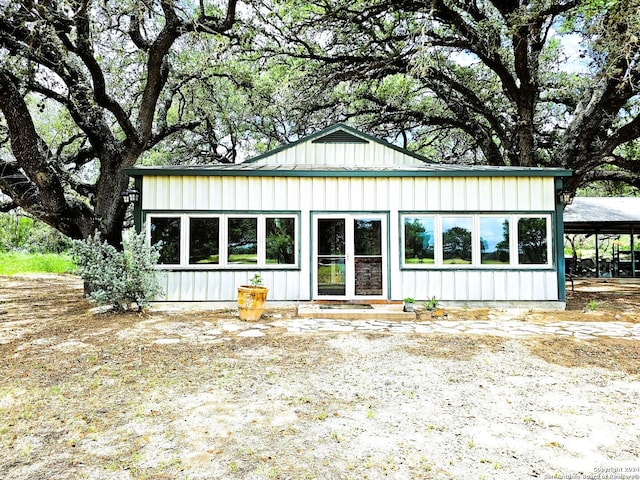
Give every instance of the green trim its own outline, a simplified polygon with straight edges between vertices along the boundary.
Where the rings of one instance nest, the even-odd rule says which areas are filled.
[[[206,272],[204,273],[231,272],[244,272],[249,271],[254,272],[289,272],[302,271],[302,268],[298,266],[294,268],[274,268],[250,266],[249,265],[245,268],[188,268],[179,264],[176,269],[169,266],[157,265],[156,271],[160,272],[179,273]]]
[[[557,269],[545,265],[538,268],[535,265],[529,268],[509,266],[504,268],[497,268],[493,267],[489,268],[483,268],[474,265],[458,264],[452,264],[452,268],[447,268],[442,266],[428,267],[403,267],[401,266],[400,271],[437,272],[555,272]]]
[[[133,213],[134,217],[134,225],[136,233],[138,234],[142,231],[143,225],[143,216],[142,205],[143,199],[142,178],[137,176],[134,180],[134,188],[140,193],[140,197],[138,202],[134,204],[134,209]]]
[[[184,214],[190,215],[203,214],[209,214],[213,215],[220,214],[227,215],[231,214],[250,215],[268,215],[266,216],[282,214],[300,217],[302,212],[299,210],[217,210],[177,209],[144,209],[144,215],[152,214],[151,215],[165,214],[168,216],[180,216]]]
[[[564,252],[564,226],[563,215],[564,207],[558,200],[558,194],[563,190],[563,181],[559,178],[555,180],[555,194],[556,202],[554,234],[553,238],[556,243],[555,246],[556,266],[558,282],[558,299],[562,301],[566,301],[566,270]]]

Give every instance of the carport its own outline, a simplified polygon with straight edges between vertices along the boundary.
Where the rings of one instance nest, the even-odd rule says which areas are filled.
[[[565,248],[568,244],[572,249],[572,255],[565,258],[566,270],[570,275],[603,278],[611,277],[616,278],[640,277],[640,197],[576,197],[571,205],[567,205],[564,212]],[[583,242],[593,236],[595,241],[595,255],[584,258],[578,254],[578,243]],[[604,241],[608,245],[605,252],[603,248]]]

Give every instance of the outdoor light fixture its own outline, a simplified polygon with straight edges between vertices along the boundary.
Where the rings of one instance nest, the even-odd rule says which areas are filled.
[[[139,201],[140,197],[140,193],[137,189],[133,188],[130,188],[125,191],[121,193],[121,195],[125,204],[135,203]]]
[[[572,204],[573,200],[573,195],[571,192],[563,190],[559,192],[558,197],[559,201],[564,205],[568,205]]]

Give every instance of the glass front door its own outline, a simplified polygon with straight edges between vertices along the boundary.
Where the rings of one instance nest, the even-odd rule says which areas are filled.
[[[320,215],[315,218],[315,233],[314,293],[317,298],[334,298],[338,299],[357,298],[383,298],[386,291],[386,217],[381,215]]]

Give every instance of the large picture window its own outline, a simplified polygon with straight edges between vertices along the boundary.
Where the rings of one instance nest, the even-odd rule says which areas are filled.
[[[297,268],[298,244],[298,214],[257,214],[249,215],[227,214],[185,214],[172,216],[160,214],[148,214],[147,219],[147,231],[150,244],[160,246],[160,258],[159,265],[168,267],[203,268]]]
[[[550,231],[551,215],[487,214],[470,214],[460,215],[408,213],[401,215],[401,230],[403,250],[401,256],[403,268],[517,268],[550,267],[552,261]]]

